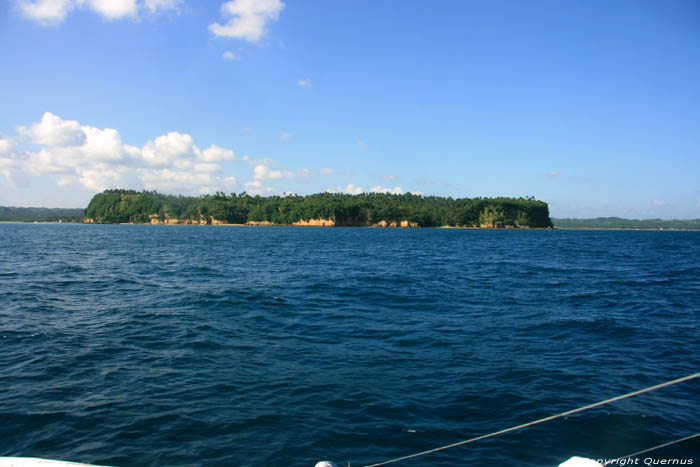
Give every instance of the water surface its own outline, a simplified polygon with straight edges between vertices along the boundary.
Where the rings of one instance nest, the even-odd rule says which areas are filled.
[[[556,231],[244,227],[50,225],[1,224],[0,233],[0,455],[48,457],[119,466],[168,465],[310,466],[323,459],[359,466],[420,451],[539,418],[698,371],[700,367],[700,232]],[[553,466],[573,455],[616,457],[700,431],[700,382],[694,381],[518,432],[395,465],[486,465]],[[655,458],[694,458],[698,462],[700,443],[691,441],[653,454]]]

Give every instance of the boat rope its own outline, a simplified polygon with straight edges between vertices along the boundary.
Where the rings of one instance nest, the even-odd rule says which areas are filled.
[[[603,466],[610,464],[618,463],[619,461],[636,456],[659,449],[688,440],[698,437],[700,433],[698,433],[679,439],[656,446],[621,457],[614,459],[608,461],[603,464]]]
[[[700,377],[700,372],[652,386],[591,404],[575,409],[567,411],[526,423],[505,429],[472,438],[432,449],[401,457],[365,466],[366,467],[376,467],[390,464],[444,450],[500,435],[570,415],[600,406],[621,400],[666,387]]]

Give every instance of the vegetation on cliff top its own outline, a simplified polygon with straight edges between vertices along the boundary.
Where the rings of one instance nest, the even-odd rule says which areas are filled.
[[[325,193],[303,196],[252,196],[245,193],[227,195],[223,193],[196,197],[165,195],[154,192],[138,192],[130,190],[108,190],[94,196],[85,211],[85,216],[89,221],[99,223],[143,223],[171,221],[181,222],[242,224],[248,222],[267,222],[275,224],[291,224],[302,220],[319,219],[330,219],[338,226],[367,226],[385,221],[389,223],[407,221],[422,227],[450,225],[455,226],[473,226],[550,228],[551,224],[547,203],[530,198],[465,198],[459,199],[409,194],[394,194],[368,193],[356,195]]]

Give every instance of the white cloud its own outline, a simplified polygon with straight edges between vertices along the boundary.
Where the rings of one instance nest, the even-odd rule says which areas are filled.
[[[87,5],[89,8],[103,16],[103,18],[110,20],[120,19],[126,17],[136,17],[138,13],[138,6],[135,0],[76,0],[78,5]]]
[[[234,191],[238,188],[237,180],[233,177],[217,177],[205,172],[191,172],[174,170],[166,168],[164,169],[145,171],[142,175],[142,179],[145,189],[160,191],[166,193],[171,193],[204,194],[219,191],[229,192]]]
[[[27,176],[22,171],[20,166],[17,161],[0,157],[0,175],[2,175],[1,182],[3,177],[7,184],[12,188],[17,188],[28,187],[29,185]]]
[[[337,191],[350,194],[360,194],[364,192],[364,190],[361,186],[357,186],[351,183],[352,184],[349,184],[344,187],[339,187],[338,186]]]
[[[223,53],[222,58],[226,60],[236,60],[238,57],[232,52],[228,50]]]
[[[68,12],[73,6],[73,2],[69,0],[37,0],[33,1],[27,0],[19,0],[15,3],[19,10],[25,17],[36,21],[42,24],[55,24],[61,22],[66,16]]]
[[[278,20],[279,14],[285,5],[281,0],[231,0],[223,3],[221,7],[221,12],[224,17],[230,17],[226,24],[213,23],[209,25],[209,29],[214,35],[224,37],[231,37],[245,40],[249,42],[258,43],[267,32],[267,23]]]
[[[149,141],[142,147],[131,146],[123,143],[119,131],[109,128],[101,129],[88,126],[80,126],[77,121],[65,120],[47,111],[40,122],[35,123],[28,128],[20,127],[19,132],[41,147],[38,152],[20,151],[12,154],[13,158],[0,156],[0,172],[10,183],[17,178],[17,174],[50,176],[60,186],[81,185],[87,189],[98,191],[115,187],[156,190],[177,193],[191,194],[210,193],[218,190],[231,191],[239,186],[236,178],[223,175],[223,167],[218,163],[237,160],[232,150],[213,145],[203,151],[198,148],[190,135],[177,132],[171,132]],[[11,143],[2,143],[9,148]]]
[[[63,120],[50,112],[46,112],[42,117],[41,121],[33,124],[28,129],[22,126],[17,129],[20,134],[30,138],[34,143],[51,146],[78,146],[84,143],[86,136],[77,121],[69,120]]]
[[[143,158],[149,165],[158,166],[166,166],[178,160],[194,158],[196,151],[192,137],[187,134],[183,134],[176,132],[171,132],[166,135],[161,136],[152,141],[147,142],[142,151]]]
[[[297,86],[301,87],[310,88],[312,87],[312,83],[310,79],[306,78],[308,79],[301,79],[297,81]]]
[[[232,161],[236,160],[233,150],[222,148],[215,145],[211,145],[210,147],[201,152],[201,159],[208,162],[217,162]]]
[[[215,163],[199,162],[200,163],[195,163],[191,166],[195,172],[202,173],[219,173],[223,170],[221,166]]]
[[[249,194],[258,195],[264,195],[273,193],[275,190],[271,187],[265,187],[260,180],[255,180],[251,181],[248,181],[244,183],[246,190]]]
[[[383,187],[381,186],[375,186],[371,188],[370,192],[381,193],[402,194],[404,193],[404,191],[400,186],[396,186],[392,189]]]
[[[289,132],[282,132],[280,135],[280,139],[285,140],[291,139],[293,137],[293,133]]]
[[[367,146],[367,143],[361,140],[358,140],[357,143],[359,146],[363,146],[363,147]]]
[[[21,154],[15,153],[16,144],[12,139],[0,137],[0,173],[9,185],[14,188],[27,185],[26,180],[26,176],[22,171],[23,162]]]
[[[71,11],[77,8],[85,8],[93,11],[107,20],[113,20],[138,17],[140,11],[144,10],[152,14],[162,11],[177,10],[184,0],[144,0],[140,1],[134,0],[15,0],[15,4],[22,15],[43,25],[54,25],[63,21]]]
[[[126,160],[130,154],[135,154],[131,148],[125,148],[117,131],[113,129],[101,129],[85,126],[81,128],[86,136],[85,142],[81,149],[86,154],[94,160],[117,162]]]
[[[144,8],[150,12],[155,13],[161,10],[165,11],[170,10],[178,10],[181,4],[184,3],[184,0],[145,0],[143,3]]]
[[[0,155],[7,154],[11,152],[16,146],[16,143],[12,140],[8,138],[6,138],[0,137]]]
[[[6,137],[0,137],[0,185],[15,187],[29,186],[34,177],[43,177],[42,184],[50,178],[59,186],[75,192],[77,187],[90,191],[100,191],[111,188],[147,189],[170,193],[194,195],[219,191],[230,192],[243,187],[252,194],[272,194],[290,187],[284,185],[290,179],[303,183],[314,177],[339,173],[329,168],[315,168],[290,169],[278,168],[272,159],[251,159],[246,155],[239,157],[230,149],[213,144],[205,149],[200,149],[191,135],[174,131],[153,138],[140,146],[126,145],[117,129],[92,127],[73,120],[65,120],[47,111],[39,121],[17,129],[22,137],[16,141]],[[227,174],[226,163],[245,161],[239,168],[253,173],[242,183]],[[353,193],[362,193],[364,189],[351,184],[338,190]]]
[[[295,173],[287,170],[271,170],[267,163],[261,163],[254,166],[254,178],[257,180],[274,179],[293,178]]]

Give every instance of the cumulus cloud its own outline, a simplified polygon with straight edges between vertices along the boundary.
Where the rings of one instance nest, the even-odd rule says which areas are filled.
[[[12,140],[8,138],[0,137],[0,155],[7,154],[8,154],[16,147],[16,143]]]
[[[130,16],[132,17],[136,17],[139,9],[136,0],[76,0],[77,5],[84,5],[102,16],[106,19],[111,20],[119,19]]]
[[[249,194],[258,195],[268,195],[276,191],[272,187],[268,187],[264,186],[260,180],[251,180],[253,181],[248,181],[244,183],[246,190]]]
[[[228,50],[223,53],[222,58],[226,60],[236,60],[237,58],[237,56],[232,52]]]
[[[126,18],[136,18],[142,10],[153,14],[161,11],[176,10],[185,0],[59,0],[15,0],[15,4],[22,15],[31,20],[43,25],[54,25],[63,21],[71,11],[77,8],[83,8],[93,11],[107,20],[114,20]]]
[[[306,78],[308,79],[301,79],[297,81],[297,86],[304,88],[310,88],[312,87],[312,83],[310,79]]]
[[[20,135],[28,137],[36,144],[52,146],[80,146],[86,140],[86,136],[77,121],[69,120],[63,120],[50,112],[46,112],[42,117],[41,121],[33,124],[28,128],[21,126],[17,129]]]
[[[19,0],[15,4],[23,16],[43,24],[55,24],[64,20],[67,15],[68,11],[74,7],[72,0],[37,0],[33,1],[27,0]]]
[[[371,188],[370,192],[381,193],[402,194],[404,193],[404,190],[399,186],[395,186],[393,189],[380,186],[375,186]]]
[[[22,167],[23,163],[21,155],[15,152],[16,144],[11,138],[0,137],[0,176],[1,174],[0,181],[4,178],[7,183],[12,187],[26,186],[26,183],[22,183],[26,178],[22,172]]]
[[[254,178],[257,180],[274,179],[293,178],[295,173],[287,170],[272,170],[267,162],[263,162],[265,163],[260,163],[254,166]]]
[[[212,145],[203,151],[202,150],[201,156],[202,160],[210,162],[217,162],[232,161],[236,160],[233,150],[222,148],[216,145]],[[243,159],[247,159],[246,155]]]
[[[253,43],[257,43],[266,35],[268,23],[277,20],[281,11],[285,5],[281,0],[231,0],[223,3],[221,7],[221,15],[229,19],[225,24],[213,23],[209,25],[209,29],[214,35],[222,37],[230,37],[244,40]]]
[[[138,146],[126,144],[116,129],[81,125],[78,121],[66,119],[47,111],[39,121],[17,128],[20,138],[13,139],[0,135],[0,184],[17,188],[29,185],[33,177],[51,178],[58,186],[72,189],[79,187],[93,191],[100,191],[111,188],[147,189],[170,193],[195,195],[220,191],[228,192],[243,188],[253,194],[271,194],[287,188],[290,179],[303,184],[314,177],[339,173],[331,168],[309,168],[295,169],[279,168],[273,159],[251,159],[247,155],[237,156],[231,149],[213,144],[202,150],[191,135],[175,131],[155,137]],[[250,175],[240,181],[227,173],[226,164],[244,162],[238,169],[248,171]],[[352,184],[338,190],[353,193],[362,193],[363,189]]]
[[[144,185],[147,189],[170,193],[182,192],[184,187],[188,193],[208,194],[217,191],[231,192],[238,188],[237,180],[233,177],[213,177],[210,173],[202,172],[193,172],[176,170],[168,168],[146,171],[141,176]]]
[[[183,134],[176,132],[171,132],[167,134],[157,137],[155,140],[147,142],[142,151],[143,160],[149,165],[156,166],[168,166],[174,163],[181,163],[194,158],[196,151],[193,138],[188,134]]]
[[[82,126],[76,121],[63,119],[47,111],[41,120],[28,127],[19,127],[18,132],[32,143],[42,146],[38,151],[11,151],[15,146],[11,140],[0,139],[0,172],[7,180],[15,180],[17,174],[42,175],[53,177],[59,186],[80,185],[91,190],[100,191],[107,188],[124,187],[193,194],[232,190],[239,186],[236,178],[223,175],[223,168],[219,163],[237,160],[232,150],[213,145],[201,151],[190,135],[177,132],[171,132],[148,141],[141,147],[124,144],[118,131],[110,128],[101,129],[89,126]]]
[[[113,129],[100,129],[88,126],[85,126],[81,128],[86,137],[80,151],[83,157],[90,157],[92,160],[104,162],[125,162],[132,158],[137,158],[139,153],[138,148],[122,144],[120,133]]]
[[[360,194],[364,192],[364,190],[361,186],[357,186],[351,183],[352,184],[349,184],[344,187],[338,187],[337,191],[350,194]]]

